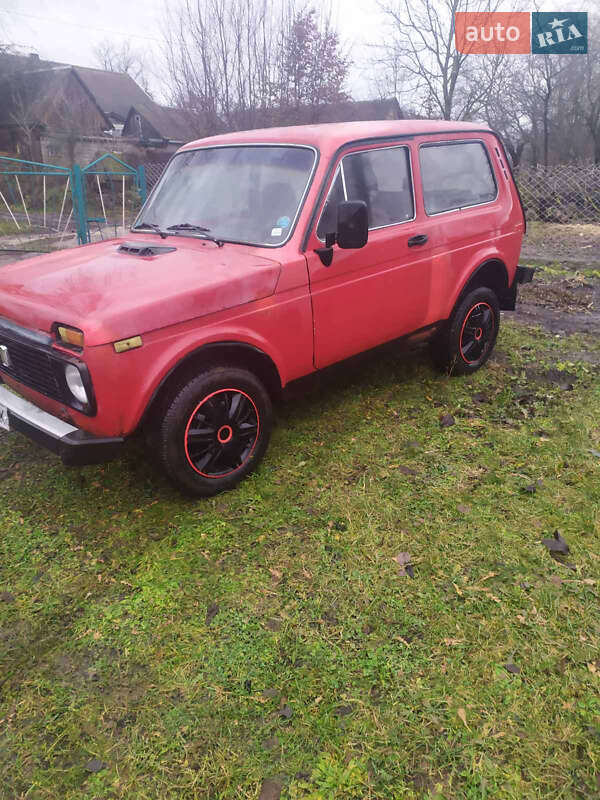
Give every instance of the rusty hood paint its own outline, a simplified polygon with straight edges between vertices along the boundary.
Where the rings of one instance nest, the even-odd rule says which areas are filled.
[[[117,247],[126,240],[113,240],[45,255],[8,265],[0,269],[0,315],[30,328],[50,332],[53,322],[61,322],[84,330],[87,346],[103,344],[189,320],[262,299],[274,293],[281,270],[281,263],[257,254],[256,250],[242,245],[226,244],[221,249],[209,241],[180,236],[170,236],[167,240],[133,235],[128,241],[152,246],[161,245],[176,247],[175,251],[147,257],[120,252]]]

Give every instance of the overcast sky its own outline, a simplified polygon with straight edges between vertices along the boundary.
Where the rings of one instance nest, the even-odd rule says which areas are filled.
[[[108,39],[119,42],[127,38],[136,49],[157,51],[160,47],[160,29],[164,19],[164,4],[159,0],[53,0],[0,0],[0,41],[16,44],[23,49],[38,52],[42,58],[85,66],[97,66],[93,52],[95,46],[103,40]],[[349,79],[349,89],[357,100],[369,96],[369,85],[366,66],[369,53],[365,43],[377,40],[381,35],[378,14],[377,0],[332,0],[333,16],[342,37],[349,47],[355,64]],[[159,76],[151,81],[156,86]]]
[[[0,0],[0,42],[16,44],[26,51],[31,50],[48,59],[85,66],[96,66],[93,48],[106,38],[119,43],[128,38],[133,48],[158,53],[161,45],[160,30],[165,18],[165,1],[172,8],[178,0]],[[354,63],[349,76],[348,89],[356,100],[371,97],[368,62],[372,52],[368,45],[382,40],[386,34],[377,0],[330,0],[333,18]],[[516,0],[520,7],[544,10],[563,9],[598,11],[599,0],[520,0]],[[161,100],[161,80],[160,59],[155,56],[148,59],[155,70],[149,77],[154,96]],[[314,6],[323,7],[323,0],[314,0]],[[515,0],[507,0],[500,7],[512,5]]]

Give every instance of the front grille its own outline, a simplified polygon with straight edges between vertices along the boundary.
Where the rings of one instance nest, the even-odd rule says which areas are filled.
[[[8,351],[10,362],[9,366],[0,365],[0,370],[16,380],[48,397],[56,400],[63,401],[62,391],[56,375],[57,363],[49,354],[29,344],[18,342],[0,335],[0,345],[5,345]]]

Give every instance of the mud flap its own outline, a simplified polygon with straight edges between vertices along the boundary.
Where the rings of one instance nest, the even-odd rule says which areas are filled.
[[[517,295],[517,288],[518,284],[530,283],[533,279],[535,268],[522,266],[517,266],[515,277],[511,286],[499,296],[499,302],[501,310],[515,311]]]

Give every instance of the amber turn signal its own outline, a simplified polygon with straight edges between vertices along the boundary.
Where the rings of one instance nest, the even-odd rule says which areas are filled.
[[[130,338],[114,342],[113,346],[116,353],[120,353],[125,352],[129,350],[141,347],[143,344],[142,337],[138,335]]]
[[[84,344],[84,335],[81,330],[64,326],[58,326],[57,329],[58,336],[61,341],[68,344],[83,348]]]

